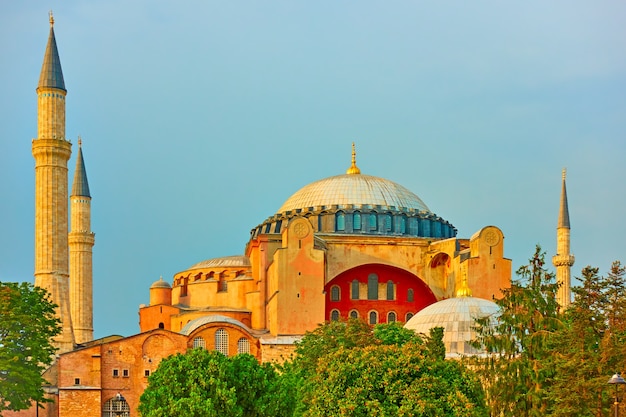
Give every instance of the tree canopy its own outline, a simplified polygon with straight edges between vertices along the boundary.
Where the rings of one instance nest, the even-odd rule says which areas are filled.
[[[4,410],[21,410],[29,408],[33,402],[47,402],[42,387],[46,382],[41,373],[53,362],[56,349],[52,344],[52,338],[61,332],[60,321],[55,315],[56,305],[51,302],[45,290],[28,283],[8,283],[0,282],[0,413]]]
[[[139,412],[144,417],[278,417],[292,415],[293,403],[288,390],[281,387],[281,379],[271,364],[260,364],[252,355],[244,354],[228,357],[216,351],[208,351],[197,347],[184,354],[180,354],[164,359],[156,371],[148,378],[148,386],[140,398]]]
[[[397,323],[381,324],[373,328],[361,320],[352,319],[347,321],[330,322],[306,334],[296,349],[297,355],[293,362],[285,366],[286,376],[297,375],[293,385],[297,387],[298,406],[294,415],[307,417],[328,416],[474,416],[487,416],[483,391],[476,376],[459,362],[445,360],[441,353],[443,332],[439,329],[431,332],[430,336],[420,336]]]
[[[504,290],[504,297],[496,302],[501,307],[501,314],[495,326],[487,320],[477,320],[477,346],[482,346],[489,352],[488,356],[476,358],[474,364],[485,386],[491,413],[500,416],[550,416],[567,417],[607,415],[612,404],[612,391],[607,382],[611,375],[626,368],[626,270],[616,261],[607,276],[600,276],[597,269],[589,266],[582,269],[581,286],[572,288],[576,298],[567,309],[562,310],[556,300],[557,285],[554,274],[545,269],[545,254],[538,245],[528,264],[516,271],[521,280],[514,281],[510,289]]]

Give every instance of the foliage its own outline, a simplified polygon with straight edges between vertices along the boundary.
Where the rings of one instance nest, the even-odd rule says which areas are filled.
[[[538,245],[528,265],[521,266],[517,272],[522,281],[514,281],[509,289],[505,289],[503,298],[495,302],[501,307],[501,313],[495,326],[489,318],[476,320],[478,337],[474,345],[483,347],[490,355],[476,360],[477,369],[487,387],[488,401],[494,414],[505,416],[545,416],[549,407],[548,390],[550,381],[555,377],[554,367],[548,365],[552,354],[549,348],[550,336],[562,327],[561,317],[556,299],[557,286],[554,275],[545,269],[545,254]]]
[[[487,410],[484,404],[484,394],[477,379],[458,362],[440,360],[428,356],[426,349],[412,341],[401,346],[395,345],[372,345],[362,348],[340,349],[321,358],[311,384],[303,399],[306,410],[304,416],[313,417],[330,416],[457,416],[487,416]]]
[[[56,349],[51,343],[53,337],[61,333],[60,322],[55,315],[56,304],[51,303],[47,291],[28,283],[0,283],[0,410],[22,410],[30,407],[32,401],[47,402],[42,387],[45,382],[42,373],[53,360]]]
[[[148,378],[148,386],[140,398],[139,412],[144,417],[237,417],[290,416],[293,412],[293,403],[288,390],[282,384],[282,380],[271,364],[260,365],[253,356],[246,354],[227,357],[218,352],[201,349],[192,349],[186,353],[172,356],[162,361],[157,370]]]
[[[411,416],[415,415],[432,416],[486,416],[483,391],[474,375],[458,362],[444,361],[445,351],[442,340],[443,329],[439,328],[424,341],[420,336],[398,323],[380,324],[373,327],[361,320],[353,319],[342,322],[330,322],[306,334],[296,349],[297,355],[293,362],[284,365],[284,376],[291,379],[298,402],[295,416]]]
[[[606,383],[610,375],[624,369],[626,364],[624,347],[626,332],[624,328],[626,310],[625,271],[619,262],[614,262],[607,277],[599,276],[598,269],[587,266],[582,271],[582,286],[573,288],[575,300],[565,314],[565,325],[551,340],[552,361],[555,371],[555,377],[548,395],[553,405],[549,415],[558,417],[588,415],[604,416],[609,412],[612,390]]]

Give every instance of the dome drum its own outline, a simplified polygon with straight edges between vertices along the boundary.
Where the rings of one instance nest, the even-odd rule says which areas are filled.
[[[350,208],[338,205],[317,207],[313,210],[293,210],[274,215],[251,231],[251,238],[255,238],[262,234],[279,234],[286,228],[289,220],[304,215],[309,220],[316,231],[322,233],[398,236],[409,236],[445,239],[455,237],[457,232],[453,225],[430,212],[411,209],[397,209],[393,207],[384,207],[380,205],[350,205]]]

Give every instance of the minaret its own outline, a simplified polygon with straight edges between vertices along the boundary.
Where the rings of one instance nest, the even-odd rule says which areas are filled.
[[[570,224],[567,197],[566,188],[566,169],[562,170],[562,187],[560,205],[557,228],[557,254],[552,258],[553,264],[556,268],[556,280],[560,285],[557,296],[557,301],[562,308],[567,308],[571,301],[571,267],[574,263],[575,259],[570,253]]]
[[[65,139],[65,103],[66,91],[53,28],[54,20],[50,12],[50,31],[38,86],[36,90],[38,98],[38,125],[37,138],[32,141],[32,152],[35,162],[35,285],[44,288],[50,292],[52,301],[58,305],[57,314],[61,321],[62,332],[54,339],[60,353],[73,349],[73,338],[69,298],[68,223],[68,174],[67,163],[71,154],[71,143]]]
[[[82,151],[82,142],[79,136],[78,143],[79,147],[76,162],[76,166],[70,199],[71,229],[69,236],[70,276],[70,294],[71,316],[76,344],[93,340],[92,263],[92,249],[95,242],[95,235],[91,230],[91,200]]]

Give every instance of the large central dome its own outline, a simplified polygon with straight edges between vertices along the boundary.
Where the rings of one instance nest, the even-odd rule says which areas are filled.
[[[424,202],[416,195],[404,187],[394,182],[382,178],[356,173],[351,173],[327,178],[306,185],[290,197],[279,209],[278,213],[299,209],[304,209],[312,207],[337,205],[340,207],[350,205],[357,206],[370,205],[375,206],[413,209],[417,211],[430,211]]]
[[[278,213],[300,209],[307,209],[326,206],[336,206],[343,208],[350,206],[358,207],[365,206],[411,210],[419,212],[431,212],[425,203],[416,195],[404,187],[394,182],[374,176],[362,175],[360,170],[356,165],[356,154],[353,142],[352,157],[352,163],[344,175],[338,175],[320,180],[307,185],[291,196],[279,209]]]
[[[335,234],[424,237],[431,238],[448,238],[456,236],[456,229],[450,223],[433,213],[417,195],[397,183],[383,178],[361,174],[360,170],[356,165],[356,154],[353,143],[352,163],[345,174],[322,179],[304,186],[285,201],[275,214],[250,231],[253,239],[261,234],[277,234],[283,232],[292,218],[301,216],[307,218],[317,233],[326,234]]]

